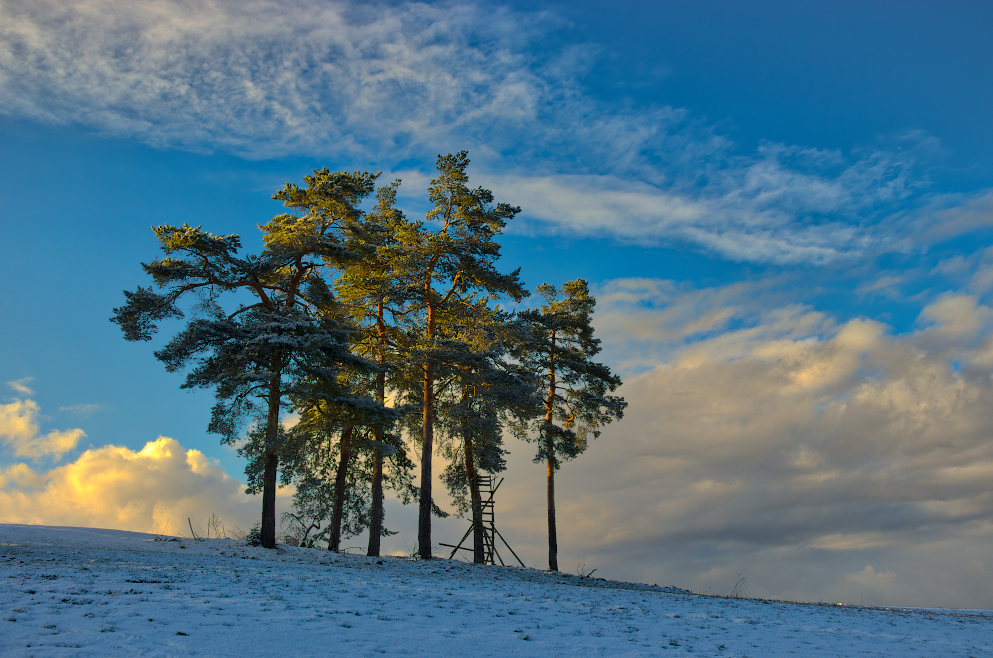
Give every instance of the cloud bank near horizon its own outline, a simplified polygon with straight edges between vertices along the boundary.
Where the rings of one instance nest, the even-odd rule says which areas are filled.
[[[993,310],[975,295],[952,293],[936,296],[921,309],[915,330],[897,335],[884,323],[863,319],[841,321],[814,309],[796,305],[750,308],[750,302],[768,291],[739,284],[716,289],[684,290],[667,281],[613,281],[597,324],[603,340],[620,344],[614,351],[634,372],[639,361],[650,368],[628,378],[621,391],[630,404],[624,420],[608,427],[583,457],[564,466],[556,486],[562,494],[560,544],[571,557],[589,565],[612,565],[611,574],[727,594],[742,575],[750,578],[752,595],[807,599],[814,593],[844,601],[908,605],[993,605],[985,586],[993,567],[987,555],[993,542],[993,441]],[[536,533],[544,521],[527,513],[533,491],[515,500],[516,513],[531,517],[527,525]],[[637,314],[622,312],[651,297],[670,301]],[[811,574],[811,559],[824,567]]]
[[[24,463],[14,463],[0,471],[0,523],[82,526],[167,534],[183,534],[189,517],[198,533],[203,533],[210,514],[216,514],[229,529],[248,530],[258,515],[258,502],[244,492],[244,484],[227,476],[223,469],[196,449],[185,450],[176,439],[160,437],[136,451],[120,446],[108,445],[84,451],[72,462],[49,469],[35,469]]]
[[[637,106],[597,101],[582,83],[596,47],[549,48],[545,43],[568,26],[551,12],[526,12],[474,3],[401,3],[379,6],[348,2],[229,0],[193,5],[175,0],[122,5],[115,0],[3,2],[0,12],[0,114],[53,124],[81,125],[112,136],[135,138],[157,147],[230,152],[249,158],[336,154],[336,166],[382,166],[418,158],[427,165],[435,153],[468,148],[482,166],[487,185],[514,192],[507,198],[524,206],[533,231],[609,238],[644,245],[690,244],[730,260],[782,264],[835,262],[890,249],[914,250],[922,244],[993,222],[982,193],[957,198],[949,209],[933,202],[918,161],[928,161],[937,145],[928,137],[909,133],[892,144],[856,148],[851,154],[802,146],[763,144],[756,153],[742,154],[732,142],[682,108]],[[910,211],[913,216],[882,232],[877,223]],[[938,216],[962,207],[957,223]]]
[[[602,292],[597,334],[616,346],[610,361],[626,363],[629,373],[620,392],[630,404],[623,420],[608,427],[583,457],[565,464],[558,478],[561,561],[599,567],[605,576],[727,594],[741,576],[748,576],[751,595],[809,600],[824,599],[894,605],[991,606],[989,549],[993,544],[993,445],[987,434],[993,423],[993,309],[974,294],[950,293],[934,296],[921,307],[914,330],[898,334],[881,322],[865,319],[842,320],[802,304],[774,304],[775,291],[760,283],[693,290],[666,280],[615,280]],[[89,450],[69,464],[45,470],[18,463],[5,469],[0,487],[4,522],[93,525],[160,532],[162,520],[201,516],[209,509],[227,522],[257,517],[257,502],[242,493],[242,485],[200,453],[162,436],[138,451],[112,446]],[[534,447],[509,441],[509,467],[499,503],[500,530],[528,564],[541,566],[545,553],[544,512],[533,503],[544,498],[543,468],[530,462]],[[390,513],[398,547],[416,531],[413,510],[396,507]],[[463,523],[438,524],[439,541],[450,541]]]

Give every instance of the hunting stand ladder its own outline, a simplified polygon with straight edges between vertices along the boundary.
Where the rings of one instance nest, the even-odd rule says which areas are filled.
[[[492,475],[477,475],[481,499],[481,519],[483,532],[484,564],[495,565],[497,560],[501,566],[506,566],[496,547],[496,537],[500,540],[523,568],[524,564],[495,527],[494,516],[494,495],[505,479],[501,478],[494,484]],[[453,559],[459,550],[473,552],[473,548],[463,546],[466,540],[472,536],[475,528],[475,522],[473,522],[460,541],[458,545],[444,544],[440,545],[453,548],[449,558]]]

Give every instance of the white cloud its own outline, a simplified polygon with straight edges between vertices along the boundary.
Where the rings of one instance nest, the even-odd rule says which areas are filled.
[[[605,349],[601,358],[623,373],[638,373],[672,359],[677,351],[682,349],[720,351],[724,360],[738,358],[752,349],[757,342],[791,339],[806,339],[833,331],[833,319],[804,306],[784,303],[783,288],[792,281],[787,277],[777,277],[755,282],[739,282],[716,288],[699,288],[664,280],[644,278],[613,279],[594,288],[597,306],[594,322]],[[728,330],[734,325],[744,325],[736,331]]]
[[[970,194],[949,194],[937,196],[921,207],[916,209],[900,222],[905,225],[900,227],[904,245],[914,247],[936,243],[977,230],[993,226],[993,191],[983,190]]]
[[[249,157],[334,154],[337,167],[430,158],[436,153],[468,148],[482,168],[484,182],[502,191],[506,200],[524,206],[533,230],[609,237],[642,244],[690,243],[733,260],[784,263],[823,263],[889,248],[911,248],[876,227],[881,217],[911,202],[923,183],[915,173],[911,145],[929,141],[913,134],[902,141],[906,150],[882,147],[850,153],[766,143],[749,156],[684,110],[665,106],[637,109],[600,102],[582,84],[592,48],[555,41],[552,33],[565,24],[552,13],[516,11],[482,3],[399,3],[372,6],[354,2],[316,0],[123,3],[119,0],[39,0],[29,3],[0,0],[0,113],[56,124],[78,124],[159,146],[229,151]],[[952,205],[942,201],[936,212],[961,214],[953,223],[927,209],[900,224],[915,245],[938,224],[971,231],[983,222],[984,202],[960,196]]]
[[[963,295],[947,294],[925,307],[920,313],[919,322],[933,325],[928,331],[940,336],[962,340],[968,340],[974,338],[993,321],[993,309],[978,304],[978,297],[973,295]]]
[[[970,254],[959,254],[940,260],[927,272],[927,276],[933,280],[934,277],[943,277],[946,281],[945,285],[957,289],[963,289],[980,296],[988,294],[993,288],[993,247],[986,247],[977,250]]]
[[[695,243],[733,260],[823,264],[862,250],[867,236],[860,235],[856,228],[842,220],[813,224],[803,220],[811,212],[834,212],[842,209],[841,198],[851,194],[837,181],[800,176],[764,162],[753,166],[769,169],[755,182],[745,175],[745,186],[724,190],[706,190],[704,195],[694,196],[669,184],[660,186],[616,176],[566,175],[537,177],[490,177],[493,187],[525,209],[524,217],[539,220],[538,230],[590,236],[606,236],[632,243],[654,245],[681,241]]]
[[[280,422],[280,424],[284,430],[289,430],[296,426],[300,422],[300,417],[299,413],[291,411],[283,416]]]
[[[26,385],[33,380],[33,377],[28,377],[6,383],[16,391],[24,395],[33,395],[35,392]]]
[[[34,458],[49,456],[56,460],[75,448],[80,439],[86,436],[82,429],[53,430],[44,435],[40,433],[40,409],[35,401],[15,399],[10,404],[0,405],[0,441],[11,447],[15,456]]]
[[[867,549],[892,546],[895,542],[884,533],[876,532],[864,532],[853,534],[843,534],[837,533],[816,538],[807,544],[810,548],[834,551],[862,551]]]
[[[87,417],[93,414],[93,413],[102,409],[104,405],[96,404],[76,404],[58,408],[60,412],[66,412],[83,417]]]
[[[20,489],[30,489],[39,487],[44,485],[45,477],[32,469],[27,464],[21,463],[16,463],[0,471],[0,490],[9,487]]]
[[[231,150],[253,156],[324,152],[332,144],[336,152],[362,153],[366,148],[403,150],[408,143],[436,142],[456,126],[532,119],[545,81],[530,73],[528,57],[520,47],[548,17],[464,4],[431,5],[416,3],[371,6],[348,2],[276,1],[189,3],[182,2],[124,3],[114,0],[86,0],[71,3],[43,0],[31,3],[3,2],[0,18],[0,84],[4,91],[0,112],[55,123],[79,122],[115,134],[136,136],[153,144]]]
[[[891,571],[876,572],[871,565],[866,565],[862,571],[846,576],[846,580],[862,588],[871,589],[889,589],[893,588],[897,580],[897,574]]]
[[[223,468],[196,449],[186,450],[175,439],[160,437],[137,451],[110,445],[85,451],[73,462],[47,470],[33,470],[23,464],[16,464],[0,472],[0,523],[15,523],[80,526],[178,534],[184,531],[188,517],[200,532],[211,514],[215,514],[227,525],[248,529],[260,513],[259,500],[245,494],[243,484],[227,476]]]
[[[904,283],[907,277],[904,275],[895,275],[891,273],[880,273],[874,280],[863,284],[858,287],[855,292],[862,295],[873,293],[894,296],[898,295],[898,287]]]

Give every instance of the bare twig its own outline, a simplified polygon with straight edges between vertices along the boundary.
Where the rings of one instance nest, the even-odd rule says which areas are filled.
[[[192,527],[192,524],[190,519],[188,516],[188,521],[191,532],[192,538],[196,541],[201,541],[201,539],[197,536]]]

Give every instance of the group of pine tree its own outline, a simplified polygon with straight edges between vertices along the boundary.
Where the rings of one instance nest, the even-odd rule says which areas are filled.
[[[216,236],[190,225],[154,227],[165,257],[142,266],[154,284],[125,293],[126,303],[112,315],[128,341],[149,341],[163,320],[187,319],[181,330],[155,355],[170,372],[186,371],[185,388],[212,388],[216,399],[208,429],[245,456],[249,493],[262,493],[261,545],[275,548],[277,531],[275,497],[278,482],[297,484],[291,517],[304,544],[339,550],[341,539],[369,530],[368,555],[379,556],[381,538],[390,534],[384,525],[384,490],[390,488],[404,503],[418,501],[418,556],[432,557],[431,517],[447,515],[433,502],[432,459],[437,452],[449,462],[442,476],[460,513],[472,515],[475,562],[483,561],[480,474],[505,470],[505,435],[536,443],[536,461],[547,465],[549,569],[557,570],[554,475],[563,461],[578,456],[609,421],[621,418],[626,402],[612,393],[622,382],[594,357],[601,349],[590,324],[595,302],[584,280],[538,287],[541,307],[513,313],[499,308],[501,298],[520,302],[529,295],[516,272],[500,273],[498,236],[521,209],[495,200],[490,190],[469,187],[465,151],[437,157],[437,174],[428,187],[431,208],[422,221],[409,219],[396,205],[399,180],[376,189],[377,174],[314,170],[302,187],[289,183],[272,196],[289,210],[260,227],[264,244],[261,254],[241,256],[239,235]],[[367,211],[360,206],[374,194],[376,203]],[[419,482],[411,452],[419,451]],[[294,424],[281,422],[292,412],[299,420]]]

